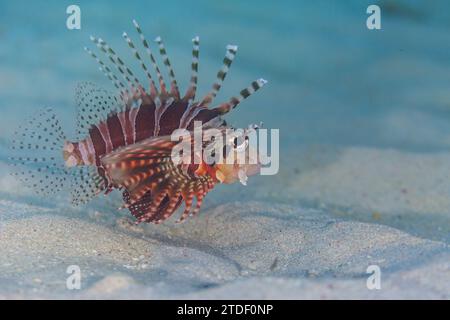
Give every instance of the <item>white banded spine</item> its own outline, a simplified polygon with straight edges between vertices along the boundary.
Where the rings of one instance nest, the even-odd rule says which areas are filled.
[[[264,86],[267,82],[267,81],[261,78],[252,82],[251,85],[244,89],[240,91],[239,95],[237,96],[238,97],[234,96],[228,101],[230,102],[223,103],[214,109],[218,111],[222,114],[228,113],[229,111],[233,109],[241,102],[257,91]]]
[[[124,84],[119,80],[115,74],[113,74],[109,67],[96,55],[88,48],[86,46],[84,49],[92,58],[96,60],[96,62],[100,65],[99,67],[100,71],[102,71],[106,77],[110,79],[110,80],[116,88],[120,90],[120,91],[122,95],[125,90],[126,92],[126,88]]]
[[[126,67],[121,59],[117,55],[113,49],[102,39],[91,36],[90,38],[93,43],[98,47],[98,49],[104,53],[119,72],[123,78],[128,84],[130,88],[136,90],[135,86],[138,87],[140,86],[139,82],[128,67]],[[133,81],[130,77],[134,78]],[[134,79],[134,84],[133,82]]]
[[[131,39],[127,34],[128,33],[124,32],[123,36],[129,47],[131,49],[134,56],[139,62],[147,77],[150,82],[152,92],[153,91],[155,91],[154,94],[156,94],[156,86],[152,77],[147,67],[141,57],[135,45]]]
[[[179,91],[178,86],[173,68],[171,64],[165,47],[161,37],[159,35],[155,40],[155,41],[158,45],[159,51],[161,56],[163,60],[163,62],[167,69],[171,83],[171,93],[177,97],[178,99],[179,97]]]
[[[140,37],[142,43],[151,61],[152,65],[156,72],[160,84],[160,88],[163,93],[167,92],[166,91],[166,87],[162,75],[154,57],[152,52],[144,35],[139,25],[136,21],[137,20],[133,20],[133,23]]]
[[[199,54],[199,42],[200,40],[198,36],[197,36],[192,39],[193,46],[192,51],[191,73],[190,84],[188,89],[185,95],[184,99],[189,100],[194,100],[195,98],[197,88],[198,76]]]
[[[234,59],[237,52],[238,47],[235,45],[228,45],[226,48],[226,52],[225,56],[223,60],[223,64],[221,68],[218,72],[216,81],[213,85],[211,90],[205,97],[202,102],[202,104],[208,105],[216,96],[220,89],[224,81]]]

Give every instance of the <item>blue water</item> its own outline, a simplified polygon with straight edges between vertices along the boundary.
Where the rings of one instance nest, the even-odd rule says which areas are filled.
[[[362,280],[354,292],[358,293],[365,284],[364,271],[355,278],[355,260],[365,265],[379,256],[386,257],[386,264],[410,270],[401,282],[393,279],[394,293],[386,296],[395,298],[398,287],[423,286],[438,293],[441,267],[428,269],[420,267],[433,253],[432,245],[416,242],[392,229],[376,229],[373,224],[385,224],[418,237],[450,243],[450,176],[447,172],[450,152],[450,1],[440,0],[286,0],[282,1],[204,0],[175,1],[135,0],[96,1],[82,0],[0,0],[0,233],[8,220],[49,213],[46,208],[57,207],[56,213],[108,227],[97,236],[96,228],[78,234],[76,225],[69,230],[76,242],[50,243],[68,234],[58,222],[46,229],[39,220],[24,222],[31,235],[16,233],[31,244],[36,225],[42,235],[43,250],[11,251],[10,246],[14,241],[4,237],[2,270],[14,270],[0,274],[2,291],[23,292],[23,281],[46,290],[64,290],[65,268],[73,259],[77,264],[86,262],[88,283],[119,269],[144,283],[155,281],[155,292],[164,292],[164,283],[175,279],[174,292],[197,283],[208,285],[203,278],[225,270],[220,259],[240,262],[267,258],[263,246],[273,253],[279,250],[288,252],[290,267],[284,270],[285,262],[277,256],[272,265],[280,264],[283,273],[303,280],[303,268],[311,268],[305,281],[314,281],[316,268],[339,261],[329,272],[341,282],[341,270],[351,270],[352,280]],[[148,39],[163,38],[182,92],[189,83],[192,44],[190,39],[200,35],[199,98],[209,91],[221,66],[226,44],[236,44],[240,48],[215,103],[224,101],[260,77],[270,82],[226,117],[237,128],[262,121],[265,127],[280,129],[280,173],[276,176],[251,176],[248,185],[219,185],[205,199],[196,232],[177,234],[160,225],[133,236],[169,243],[161,249],[179,246],[183,256],[178,258],[171,249],[167,255],[151,252],[157,263],[147,271],[123,269],[121,259],[111,262],[91,248],[90,239],[98,239],[99,248],[115,239],[100,239],[111,230],[123,233],[124,217],[133,218],[126,210],[116,210],[122,201],[119,192],[98,198],[87,205],[73,208],[66,194],[44,199],[32,194],[8,174],[9,145],[15,129],[42,108],[52,107],[61,120],[68,137],[75,136],[76,106],[74,96],[77,83],[88,80],[112,91],[113,86],[98,69],[96,62],[86,54],[82,47],[96,48],[89,40],[90,34],[105,39],[144,81],[144,77],[122,37],[124,30],[138,43],[138,37],[131,21],[137,19]],[[208,232],[208,209],[235,201],[239,204],[217,208],[214,218],[248,202],[257,201],[256,212],[263,224],[250,223],[239,231],[245,240],[229,247],[236,255],[217,247],[226,236],[219,232],[219,242],[205,243],[196,233]],[[306,209],[320,209],[330,222],[334,218],[370,222],[367,226],[328,222],[318,229]],[[367,7],[371,4],[381,5],[382,30],[366,29]],[[284,230],[278,230],[278,210],[287,214],[301,212],[303,216],[283,238]],[[81,30],[67,30],[66,7],[75,3],[81,7]],[[112,253],[129,260],[137,251],[131,248]],[[223,233],[239,225],[225,219]],[[188,268],[191,260],[196,263],[194,280]],[[268,263],[262,273],[276,277]],[[251,212],[236,221],[250,222]],[[24,262],[34,261],[36,255],[30,275]],[[41,252],[50,257],[42,267]],[[356,238],[368,241],[353,247]],[[378,232],[365,238],[364,230]],[[251,277],[260,275],[251,267]],[[288,204],[285,209],[279,209],[278,203]],[[330,285],[324,289],[327,294],[334,288]],[[190,245],[199,255],[189,253]],[[28,209],[21,204],[37,205]],[[241,250],[248,245],[252,252]],[[254,241],[259,231],[262,238]],[[290,279],[287,291],[292,292]],[[428,251],[430,255],[414,254]],[[334,290],[344,288],[339,283]]]
[[[239,44],[239,51],[216,102],[221,102],[236,94],[253,80],[262,77],[270,83],[238,107],[227,119],[238,127],[262,121],[266,128],[280,128],[282,167],[291,169],[300,160],[289,156],[305,146],[316,145],[345,147],[360,146],[418,152],[448,151],[450,147],[450,1],[408,1],[404,0],[302,1],[75,1],[81,8],[81,30],[67,30],[66,25],[66,8],[73,1],[1,1],[0,6],[0,147],[3,160],[8,154],[6,147],[14,129],[35,112],[45,107],[52,107],[61,119],[68,135],[74,134],[76,108],[74,98],[75,85],[81,81],[91,81],[112,90],[112,86],[99,70],[97,64],[83,50],[84,46],[94,47],[89,40],[90,34],[104,38],[137,71],[136,64],[121,35],[126,30],[137,44],[138,38],[131,21],[136,18],[149,40],[162,35],[181,87],[186,88],[189,80],[192,38],[197,35],[201,37],[200,52],[199,95],[208,91],[220,66],[227,44]],[[374,2],[382,7],[382,30],[366,29],[366,7]],[[273,187],[275,193],[283,193],[283,186],[289,183],[290,173],[285,173],[286,181]],[[227,201],[226,191],[222,191],[209,204]],[[270,181],[267,177],[263,183],[270,189]]]
[[[98,71],[95,62],[82,50],[85,45],[91,46],[88,35],[101,36],[129,61],[134,62],[120,34],[125,30],[137,40],[131,21],[134,17],[150,39],[159,35],[163,36],[182,88],[188,84],[191,44],[190,39],[197,34],[201,37],[200,88],[206,93],[220,65],[226,44],[239,44],[239,52],[217,101],[236,93],[254,79],[261,77],[269,80],[269,85],[242,105],[229,117],[232,123],[242,126],[249,123],[263,121],[267,127],[281,129],[283,147],[294,148],[296,144],[315,143],[346,145],[364,145],[415,150],[444,149],[449,146],[450,128],[450,45],[449,20],[450,4],[445,1],[382,1],[382,31],[369,31],[365,25],[367,5],[375,1],[354,1],[188,1],[77,1],[82,13],[82,29],[69,31],[65,26],[67,1],[0,1],[0,102],[2,113],[0,127],[2,139],[6,139],[24,117],[43,107],[53,107],[63,120],[69,134],[74,129],[73,116],[75,112],[73,93],[76,82],[90,80],[112,89],[107,79]]]

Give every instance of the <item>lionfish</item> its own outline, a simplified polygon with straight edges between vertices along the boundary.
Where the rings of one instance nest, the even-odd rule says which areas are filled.
[[[148,42],[137,22],[133,21],[142,45],[157,76],[158,87],[137,47],[127,33],[123,33],[123,37],[146,76],[149,86],[145,89],[133,71],[103,39],[90,36],[97,49],[97,54],[88,48],[84,49],[98,64],[100,69],[117,90],[117,94],[113,94],[89,82],[79,83],[76,89],[75,99],[78,106],[77,123],[77,141],[68,141],[60,123],[51,109],[46,109],[20,127],[11,147],[17,152],[34,152],[35,156],[23,155],[11,157],[15,166],[27,166],[22,170],[14,173],[19,179],[36,190],[39,194],[52,195],[69,186],[73,204],[85,203],[102,192],[106,194],[115,189],[122,191],[123,204],[136,219],[136,223],[145,222],[160,223],[172,215],[184,201],[185,207],[178,221],[183,221],[186,217],[198,213],[206,194],[218,183],[231,183],[238,180],[245,183],[247,176],[259,172],[259,164],[208,164],[203,161],[186,166],[173,164],[170,151],[177,142],[170,139],[171,133],[177,129],[193,130],[194,121],[200,121],[205,128],[229,129],[222,117],[233,109],[242,101],[258,90],[267,82],[263,79],[257,80],[228,101],[211,108],[211,103],[219,91],[236,54],[237,46],[228,44],[224,59],[211,90],[201,99],[196,100],[199,57],[199,36],[192,39],[193,44],[190,83],[185,95],[181,96],[174,72],[161,37],[157,37],[155,41],[170,78],[170,87],[168,88]],[[108,63],[101,59],[98,53],[104,55]]]

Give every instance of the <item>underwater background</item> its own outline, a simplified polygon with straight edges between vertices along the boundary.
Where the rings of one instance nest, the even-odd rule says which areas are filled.
[[[0,297],[104,297],[111,293],[113,297],[197,297],[260,298],[261,289],[269,295],[261,297],[313,298],[352,297],[381,297],[448,298],[450,278],[450,82],[450,2],[401,0],[299,1],[3,1],[0,6],[0,223]],[[121,35],[125,31],[137,41],[132,19],[137,20],[148,39],[163,38],[182,92],[189,84],[192,37],[200,35],[199,96],[208,91],[220,67],[227,44],[237,44],[239,50],[216,102],[224,101],[259,77],[270,82],[226,117],[227,121],[238,128],[262,121],[265,128],[280,129],[280,172],[275,176],[249,177],[249,185],[218,186],[205,200],[201,215],[182,226],[127,226],[128,213],[116,209],[120,203],[119,196],[97,199],[85,207],[72,208],[64,195],[49,199],[40,199],[9,175],[9,144],[15,129],[42,108],[52,107],[62,122],[64,130],[74,137],[76,109],[74,93],[77,82],[92,81],[112,91],[112,85],[82,48],[93,47],[89,35],[103,37],[132,67],[137,65]],[[376,294],[365,287],[365,269],[374,260],[391,272],[386,291]],[[70,263],[85,265],[88,291],[77,293],[65,290],[65,265]],[[381,6],[382,30],[368,30],[366,9],[371,3]],[[81,30],[67,30],[66,7],[75,3],[81,7]],[[98,257],[97,252],[118,249],[119,253]],[[198,235],[211,222],[212,234]],[[326,289],[331,280],[339,290]],[[179,261],[187,254],[189,263]],[[109,289],[119,282],[117,292]],[[129,288],[141,288],[130,295]],[[97,241],[99,248],[88,247]],[[33,237],[33,230],[42,231]]]

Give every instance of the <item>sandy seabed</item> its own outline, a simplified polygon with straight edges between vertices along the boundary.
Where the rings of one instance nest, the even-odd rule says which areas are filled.
[[[309,298],[318,299],[349,298],[378,299],[385,298],[450,299],[450,251],[448,246],[449,196],[450,188],[444,187],[445,172],[450,172],[450,154],[409,154],[396,151],[362,148],[323,151],[320,147],[302,151],[305,156],[296,168],[286,167],[268,183],[249,186],[246,192],[258,194],[261,199],[237,200],[232,191],[219,190],[199,216],[179,225],[169,221],[161,225],[134,225],[126,213],[110,213],[89,208],[76,210],[25,204],[17,200],[5,199],[0,201],[1,222],[0,237],[0,298],[111,298],[250,299],[281,298],[290,299]],[[81,271],[81,290],[66,289],[67,269],[71,265],[78,265]],[[381,290],[367,289],[367,268],[375,264],[381,269]],[[283,195],[273,194],[279,184],[284,184]],[[288,180],[283,175],[296,171]],[[224,202],[223,195],[235,201]],[[306,205],[294,204],[293,198]]]

